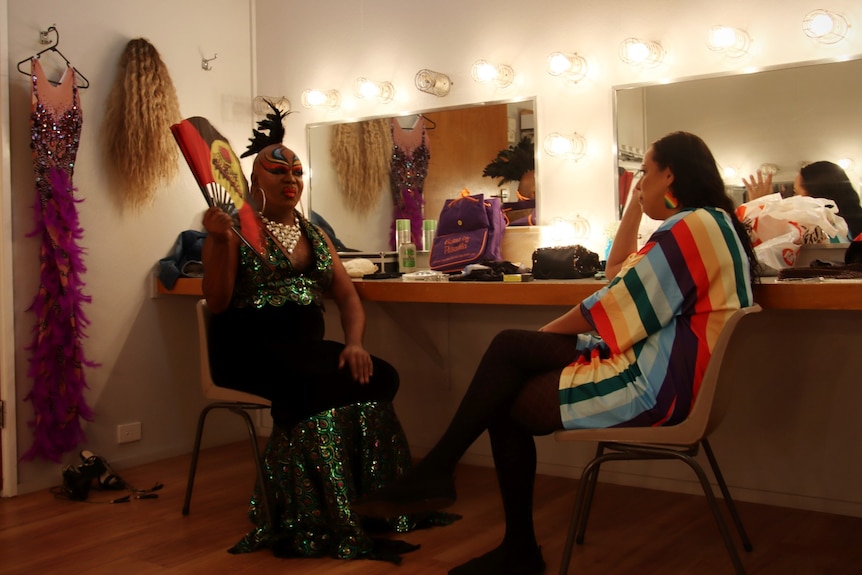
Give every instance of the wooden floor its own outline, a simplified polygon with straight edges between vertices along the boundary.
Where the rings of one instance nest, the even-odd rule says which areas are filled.
[[[267,551],[233,556],[225,551],[250,528],[245,512],[254,474],[245,442],[212,449],[202,454],[190,516],[181,514],[189,456],[184,456],[120,472],[124,479],[139,488],[165,483],[158,499],[133,501],[125,504],[95,504],[110,499],[106,492],[92,493],[89,504],[58,499],[46,491],[0,500],[0,574],[19,574],[248,574],[271,573],[393,575],[437,575],[497,545],[502,535],[502,517],[493,469],[461,465],[457,474],[459,500],[451,510],[464,518],[452,525],[397,536],[422,548],[405,556],[401,566],[370,560],[344,561],[329,559],[278,559]],[[734,572],[704,498],[602,484],[598,488],[585,544],[576,548],[569,573],[604,575],[682,574],[723,575]],[[739,509],[754,545],[754,552],[742,554],[748,575],[862,574],[862,519],[741,503]],[[550,573],[558,572],[576,480],[542,476],[537,478],[535,515],[538,535]]]

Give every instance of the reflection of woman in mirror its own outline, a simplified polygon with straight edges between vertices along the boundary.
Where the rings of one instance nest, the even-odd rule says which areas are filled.
[[[536,192],[535,171],[535,160],[533,144],[529,137],[524,136],[518,143],[500,151],[492,162],[483,169],[483,177],[499,178],[498,187],[508,182],[518,182],[517,200],[504,202],[502,207],[508,225],[535,225],[535,196]]]
[[[393,144],[391,170],[391,186],[394,208],[393,219],[390,232],[390,247],[397,249],[395,237],[395,219],[409,219],[411,223],[411,239],[417,245],[422,245],[422,221],[424,217],[424,203],[423,188],[430,158],[430,151],[426,137],[426,129],[424,121],[419,121],[410,129],[404,129],[395,117],[390,121]]]
[[[829,199],[835,202],[839,215],[847,222],[851,239],[862,233],[862,207],[859,196],[846,173],[839,165],[828,161],[818,161],[807,164],[801,168],[794,181],[792,194],[797,195]],[[750,175],[748,179],[742,178],[750,201],[774,192],[771,174],[758,170],[756,175]]]

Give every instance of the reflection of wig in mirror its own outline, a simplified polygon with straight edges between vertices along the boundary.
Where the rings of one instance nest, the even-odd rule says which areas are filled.
[[[349,209],[360,214],[366,214],[376,206],[383,191],[389,187],[390,167],[390,154],[392,147],[391,135],[387,120],[379,119],[367,121],[334,125],[331,153],[342,195]]]
[[[130,40],[120,58],[116,79],[107,100],[107,106],[102,131],[104,153],[110,157],[106,163],[110,175],[115,181],[115,188],[124,192],[122,200],[135,209],[140,209],[150,204],[158,187],[175,176],[178,169],[178,149],[169,127],[181,120],[179,104],[171,77],[156,48],[144,38]]]

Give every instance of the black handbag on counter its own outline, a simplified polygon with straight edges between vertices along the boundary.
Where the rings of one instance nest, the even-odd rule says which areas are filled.
[[[532,274],[535,279],[580,279],[592,277],[601,270],[599,256],[595,253],[580,245],[539,248],[532,253]]]

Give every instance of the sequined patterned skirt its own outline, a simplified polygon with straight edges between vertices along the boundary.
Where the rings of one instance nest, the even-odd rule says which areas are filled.
[[[267,483],[275,526],[266,523],[258,489],[253,493],[248,513],[255,528],[231,549],[230,553],[243,553],[269,548],[280,556],[383,559],[398,562],[401,554],[416,547],[377,536],[382,531],[404,533],[415,529],[451,523],[459,516],[443,513],[434,513],[421,516],[401,516],[384,521],[364,522],[349,509],[352,501],[391,482],[411,466],[411,457],[406,437],[391,403],[373,402],[349,405],[321,412],[302,421],[287,432],[275,426],[263,454]]]

